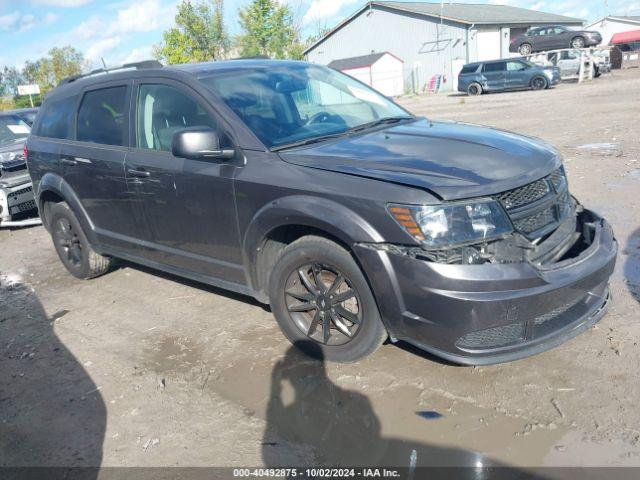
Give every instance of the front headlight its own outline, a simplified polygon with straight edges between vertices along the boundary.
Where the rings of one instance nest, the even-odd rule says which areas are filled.
[[[445,248],[480,242],[497,238],[514,230],[506,213],[498,202],[494,200],[479,200],[471,202],[450,203],[428,206],[416,206],[390,205],[388,209],[390,213],[399,224],[410,234],[427,248]]]

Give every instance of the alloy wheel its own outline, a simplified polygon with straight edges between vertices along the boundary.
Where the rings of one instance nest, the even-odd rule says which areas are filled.
[[[325,345],[343,345],[352,341],[360,329],[363,320],[362,309],[362,302],[359,294],[351,282],[344,274],[334,267],[318,262],[314,262],[297,267],[288,277],[285,286],[285,301],[289,314],[296,325],[308,338]]]
[[[77,233],[67,218],[58,218],[54,231],[57,244],[62,251],[67,261],[75,267],[79,267],[82,263],[83,255],[81,242]]]
[[[532,82],[532,86],[534,90],[541,90],[545,88],[546,86],[546,82],[543,78],[539,77],[535,77]]]
[[[524,56],[531,54],[532,50],[532,49],[531,45],[527,44],[524,44],[520,46],[520,54]]]
[[[585,44],[584,39],[581,37],[577,37],[572,40],[572,47],[575,48],[579,49],[584,48]]]

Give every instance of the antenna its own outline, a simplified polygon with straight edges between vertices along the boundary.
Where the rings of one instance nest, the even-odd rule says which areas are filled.
[[[101,57],[101,61],[104,69],[107,70],[107,66],[105,61],[103,57]]]

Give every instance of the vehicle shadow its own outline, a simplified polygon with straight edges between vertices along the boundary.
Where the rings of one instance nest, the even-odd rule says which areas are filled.
[[[404,439],[383,436],[380,422],[369,399],[359,392],[344,389],[332,383],[327,374],[321,351],[313,341],[303,341],[290,348],[283,359],[276,364],[272,372],[271,388],[266,417],[267,424],[263,444],[263,460],[266,466],[274,468],[282,467],[288,444],[309,446],[314,453],[314,466],[393,467],[473,467],[454,472],[449,468],[442,469],[448,478],[483,478],[476,469],[480,466],[496,468],[505,467],[479,453],[455,448],[446,448]],[[509,475],[500,478],[519,478],[519,469],[505,468],[501,471]],[[531,472],[527,472],[526,478],[542,478]],[[416,472],[415,478],[424,478]]]
[[[49,318],[35,294],[25,285],[12,282],[0,273],[0,468],[1,476],[8,473],[6,467],[92,467],[83,470],[82,479],[97,478],[101,463],[106,423],[106,407],[98,388],[81,364],[54,333],[54,323],[69,312],[59,311]]]
[[[624,252],[626,255],[626,261],[623,268],[623,271],[627,286],[634,299],[640,302],[640,229],[635,230],[629,238],[628,244]]]

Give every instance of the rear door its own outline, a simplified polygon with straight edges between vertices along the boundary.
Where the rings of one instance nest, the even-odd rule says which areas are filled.
[[[489,63],[485,63],[483,67],[483,74],[489,91],[495,91],[504,90],[506,87],[506,62],[491,62]]]
[[[141,225],[128,188],[124,171],[124,162],[129,142],[128,132],[129,102],[131,86],[128,82],[112,82],[92,86],[83,91],[79,99],[74,140],[61,143],[59,155],[63,178],[73,189],[90,220],[100,243],[128,253],[135,253],[137,240],[141,235]]]
[[[549,27],[548,32],[547,49],[559,49],[568,48],[570,44],[570,40],[568,37],[569,35],[567,29],[563,27]]]
[[[176,157],[171,152],[172,136],[184,128],[204,126],[218,130],[223,148],[233,148],[232,136],[222,126],[217,115],[200,95],[185,84],[165,79],[144,79],[136,82],[135,106],[131,117],[134,145],[126,159],[126,169],[129,185],[136,190],[148,227],[144,241],[144,256],[149,260],[178,270],[221,279],[236,284],[246,284],[237,224],[233,186],[234,172],[244,164],[240,150],[235,160],[193,160]]]

